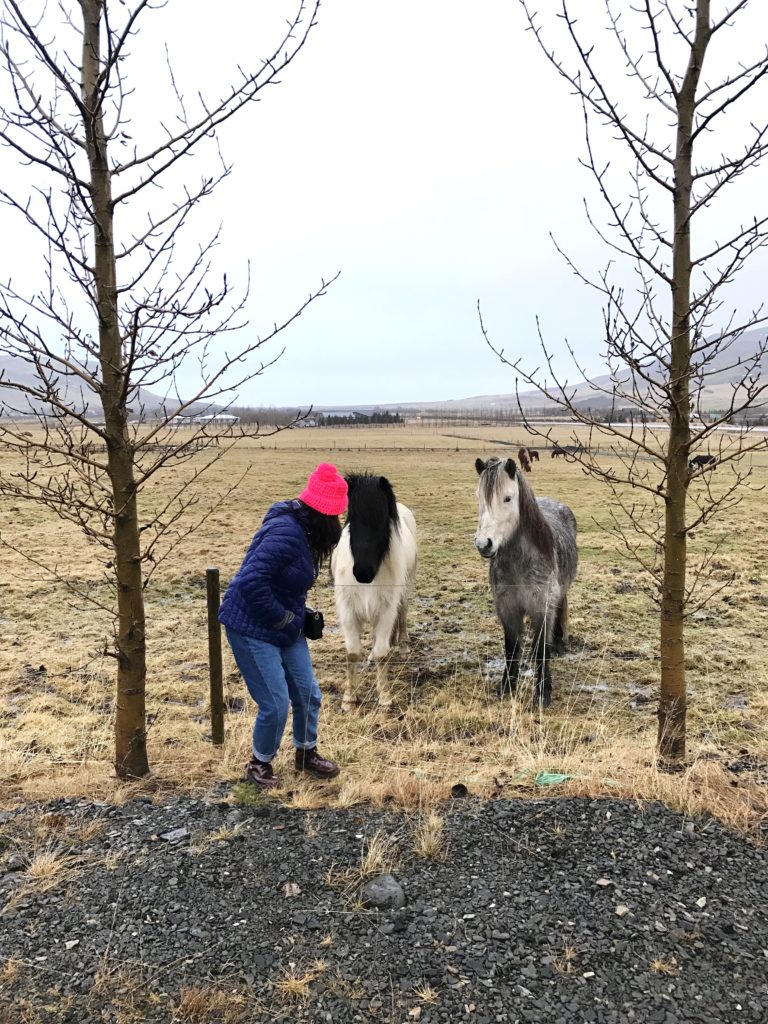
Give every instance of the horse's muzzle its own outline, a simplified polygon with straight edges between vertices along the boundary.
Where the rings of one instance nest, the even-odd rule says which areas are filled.
[[[353,568],[353,574],[357,582],[363,584],[371,584],[377,572],[369,567],[359,567],[355,565]]]
[[[496,551],[492,540],[488,539],[484,541],[476,538],[475,546],[480,555],[484,558],[489,559],[495,555]]]

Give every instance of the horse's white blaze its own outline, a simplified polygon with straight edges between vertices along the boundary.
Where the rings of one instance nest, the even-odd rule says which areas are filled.
[[[487,501],[481,484],[477,492],[479,507],[478,524],[475,537],[475,545],[478,551],[488,557],[495,555],[498,550],[518,529],[520,515],[519,510],[519,487],[517,479],[504,474],[499,488],[494,494],[491,502]]]

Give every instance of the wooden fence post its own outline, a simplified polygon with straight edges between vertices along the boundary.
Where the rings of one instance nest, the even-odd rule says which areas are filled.
[[[208,621],[209,670],[210,682],[210,707],[212,742],[216,745],[222,745],[224,741],[224,709],[222,661],[221,628],[218,619],[220,600],[220,581],[218,568],[207,568],[206,573]]]

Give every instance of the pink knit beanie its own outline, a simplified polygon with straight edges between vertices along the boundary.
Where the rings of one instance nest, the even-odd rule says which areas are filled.
[[[338,472],[334,464],[322,463],[311,473],[305,488],[299,496],[300,500],[320,513],[328,515],[339,515],[347,508],[347,482]]]

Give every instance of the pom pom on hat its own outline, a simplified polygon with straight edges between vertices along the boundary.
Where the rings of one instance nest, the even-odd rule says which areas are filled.
[[[345,511],[347,504],[347,495],[348,489],[346,480],[338,472],[334,464],[320,463],[310,476],[306,486],[299,496],[300,500],[320,513],[328,515],[338,515]]]

